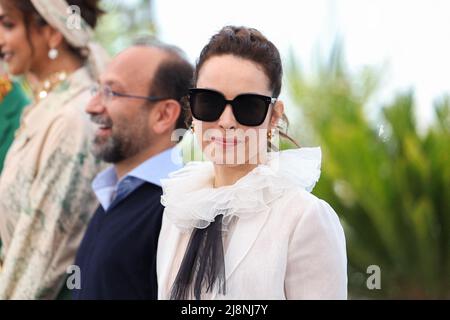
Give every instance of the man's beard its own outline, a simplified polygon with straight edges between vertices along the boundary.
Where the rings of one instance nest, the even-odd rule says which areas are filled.
[[[145,121],[145,117],[136,117],[136,119],[131,125],[127,125],[124,123],[118,123],[113,125],[110,118],[99,116],[92,116],[91,119],[94,123],[107,125],[111,126],[111,135],[107,137],[95,136],[93,143],[92,151],[95,157],[108,163],[118,163],[134,156],[149,146],[150,140],[148,126]]]

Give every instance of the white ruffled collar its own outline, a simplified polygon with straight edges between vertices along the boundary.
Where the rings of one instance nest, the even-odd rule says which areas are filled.
[[[295,187],[300,187],[311,193],[320,176],[321,156],[321,148],[301,148],[278,152],[270,153],[267,164],[258,166],[245,176],[232,185],[218,188],[213,188],[214,176],[214,168],[212,162],[190,162],[183,168],[170,174],[168,179],[161,180],[163,191],[161,202],[165,207],[165,216],[181,230],[187,231],[197,228],[205,228],[214,220],[217,215],[223,214],[223,224],[225,229],[233,217],[247,218],[253,215],[269,211],[271,202],[282,196],[285,190]]]

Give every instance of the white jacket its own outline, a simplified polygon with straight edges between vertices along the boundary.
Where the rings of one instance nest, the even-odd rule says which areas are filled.
[[[166,206],[158,245],[157,266],[159,299],[168,299],[193,228],[203,228],[209,225],[217,214],[224,214],[223,222],[225,230],[233,217],[237,217],[225,232],[225,257],[226,295],[214,292],[202,295],[203,299],[347,299],[347,264],[344,232],[335,211],[324,201],[309,193],[320,176],[320,148],[304,148],[272,154],[268,164],[259,166],[232,186],[212,189],[214,174],[212,162],[195,162],[172,174],[170,179],[163,181],[162,203]]]

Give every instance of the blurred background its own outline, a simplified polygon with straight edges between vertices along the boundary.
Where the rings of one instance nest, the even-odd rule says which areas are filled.
[[[394,1],[380,0],[296,0],[226,0],[129,0],[125,1],[103,0],[103,6],[107,13],[102,20],[96,36],[112,55],[127,47],[139,35],[152,35],[183,48],[193,63],[211,35],[227,24],[251,26],[263,32],[281,51],[285,70],[284,87],[281,98],[285,102],[291,124],[288,132],[303,146],[321,146],[323,154],[322,177],[313,193],[329,202],[339,215],[346,232],[349,264],[349,293],[351,299],[417,299],[450,298],[450,43],[450,0],[398,0]],[[380,289],[370,289],[368,267],[374,265],[380,268]]]

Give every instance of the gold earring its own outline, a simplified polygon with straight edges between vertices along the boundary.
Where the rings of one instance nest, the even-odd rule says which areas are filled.
[[[195,133],[195,128],[193,124],[192,124],[190,128],[192,133]]]
[[[273,135],[272,132],[272,130],[270,130],[267,132],[267,136],[268,140],[271,140]]]

